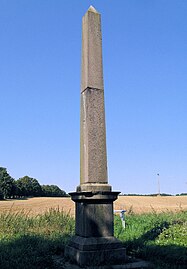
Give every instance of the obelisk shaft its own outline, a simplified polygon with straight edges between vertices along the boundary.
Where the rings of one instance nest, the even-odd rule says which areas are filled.
[[[108,182],[107,175],[107,165],[106,142],[105,114],[104,103],[103,69],[102,64],[102,49],[101,26],[101,21],[100,14],[91,6],[83,18],[82,25],[82,70],[81,93],[81,130],[80,139],[81,137],[80,146],[81,151],[80,154],[80,184],[86,184],[93,183],[100,184],[104,184]]]
[[[83,17],[82,22],[82,67],[81,88],[81,92],[88,88],[98,89],[103,90],[103,76],[102,53],[102,46],[101,23],[101,17],[99,13],[92,7],[91,6]]]

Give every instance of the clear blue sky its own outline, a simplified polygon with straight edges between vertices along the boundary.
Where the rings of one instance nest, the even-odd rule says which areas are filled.
[[[100,1],[76,0],[34,0],[30,1],[20,0],[0,0],[0,120],[1,124],[0,139],[0,166],[6,167],[14,179],[27,175],[38,179],[41,184],[56,184],[68,192],[74,191],[79,182],[79,157],[80,75],[81,53],[81,19],[91,4],[102,14],[103,52],[107,138],[109,181],[114,190],[119,190],[124,193],[157,193],[157,173],[160,174],[161,192],[176,194],[187,191],[187,31],[187,0],[181,0],[120,0],[112,1],[104,0]]]

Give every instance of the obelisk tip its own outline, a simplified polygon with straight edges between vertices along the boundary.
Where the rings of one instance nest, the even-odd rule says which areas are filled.
[[[88,10],[88,11],[96,13],[98,13],[98,12],[91,4]]]

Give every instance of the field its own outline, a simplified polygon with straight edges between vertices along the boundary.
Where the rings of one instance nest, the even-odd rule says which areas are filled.
[[[74,205],[69,198],[33,198],[25,200],[0,201],[0,269],[56,269],[65,268],[65,259],[63,255],[65,246],[74,233]],[[126,217],[126,228],[123,229],[119,216],[115,216],[114,227],[116,237],[123,241],[127,251],[127,254],[133,258],[140,258],[152,262],[155,269],[186,269],[187,261],[187,197],[137,197],[119,197],[115,204],[115,210],[120,208],[127,209],[128,213]]]
[[[119,196],[119,198],[114,205],[114,209],[124,209],[128,211],[132,211],[139,214],[151,212],[158,212],[156,213],[169,211],[176,212],[181,210],[187,210],[187,196],[160,196],[156,197],[144,196]],[[0,201],[0,212],[9,212],[11,209],[11,212],[18,212],[23,211],[30,215],[35,215],[43,213],[50,208],[58,208],[71,215],[74,216],[74,202],[72,202],[70,198],[48,198],[45,197],[41,198],[31,198],[23,200],[16,200]]]

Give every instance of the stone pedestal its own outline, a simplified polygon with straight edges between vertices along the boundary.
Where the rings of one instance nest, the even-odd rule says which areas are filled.
[[[112,235],[114,235],[113,205],[113,201],[117,199],[119,192],[101,191],[97,191],[95,192],[78,192],[70,193],[72,199],[76,204],[76,222],[75,235],[72,239],[69,244],[66,248],[65,254],[71,261],[76,262],[79,266],[91,265],[114,264],[119,264],[125,261],[126,256],[125,249],[122,243]]]

